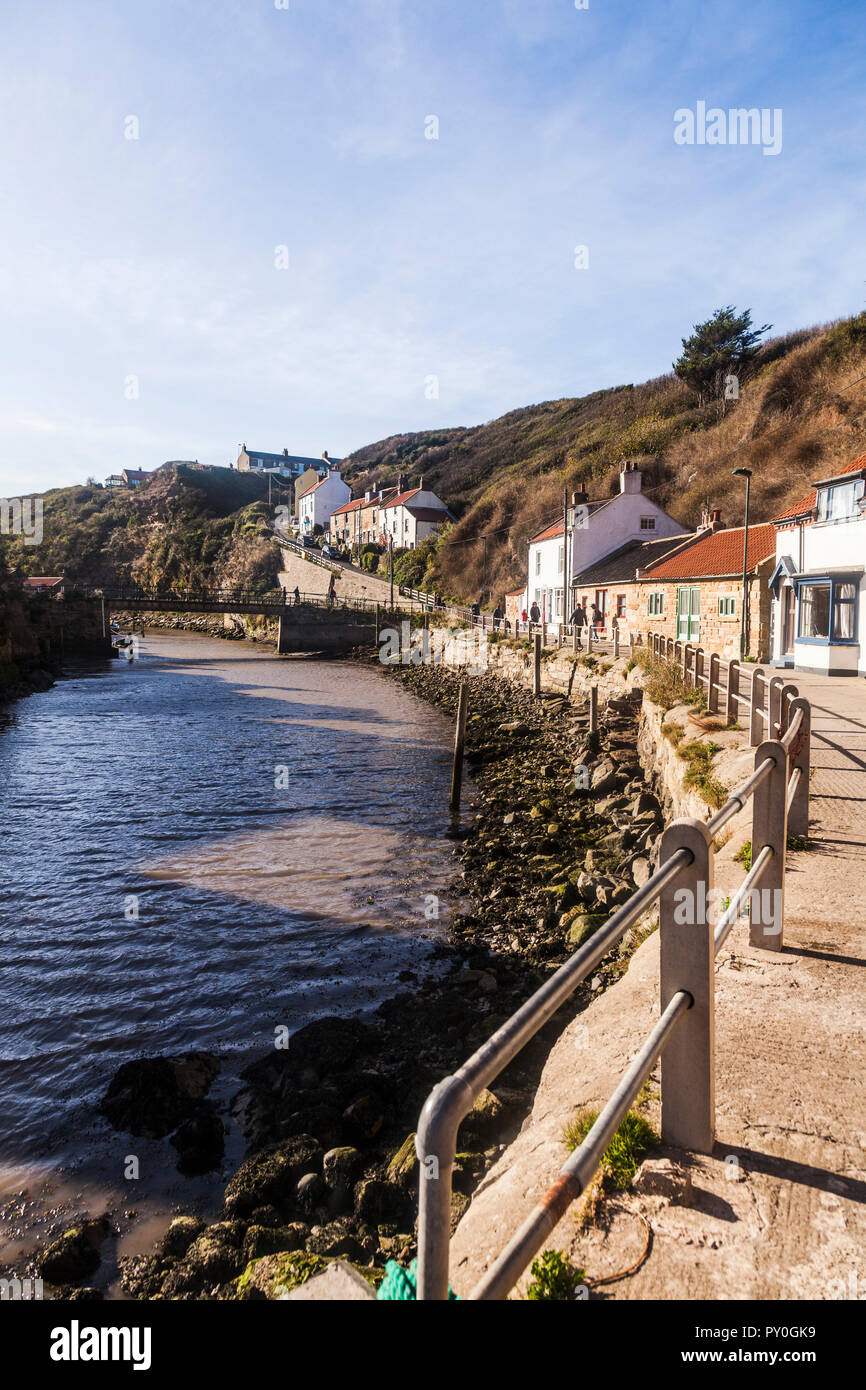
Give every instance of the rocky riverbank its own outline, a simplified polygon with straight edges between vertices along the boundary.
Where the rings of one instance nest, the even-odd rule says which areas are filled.
[[[166,631],[188,631],[228,640],[241,640],[276,644],[278,622],[260,615],[231,615],[228,626],[223,614],[171,613],[151,613],[143,614],[120,611],[112,615],[112,619],[123,632],[145,633],[149,630]]]
[[[590,737],[587,712],[560,699],[540,701],[508,682],[484,675],[471,678],[467,744],[472,806],[454,837],[463,910],[454,915],[439,978],[422,983],[408,970],[400,981],[406,988],[366,1019],[328,1018],[311,1024],[247,1069],[231,1110],[246,1136],[248,1156],[225,1190],[221,1219],[207,1226],[195,1216],[177,1216],[157,1251],[122,1260],[122,1287],[138,1298],[264,1298],[295,1284],[336,1256],[352,1261],[375,1284],[390,1257],[405,1263],[414,1255],[418,1168],[412,1130],[431,1086],[465,1060],[647,876],[663,818],[637,758],[639,693],[611,700],[601,713],[600,734]],[[201,1171],[221,1153],[219,1114],[206,1097],[218,1061],[199,1055],[127,1063],[112,1084],[102,1108],[113,1125],[129,1132],[171,1137],[181,1171]],[[521,1126],[550,1046],[571,1017],[621,974],[639,938],[633,931],[480,1099],[460,1129],[453,1209],[456,1224],[475,1185]],[[421,666],[392,669],[391,676],[450,712],[456,710],[458,681],[448,668]]]

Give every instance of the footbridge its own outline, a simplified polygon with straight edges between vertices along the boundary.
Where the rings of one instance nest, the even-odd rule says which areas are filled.
[[[275,590],[263,594],[246,590],[217,588],[208,590],[148,589],[137,587],[119,587],[92,591],[94,596],[102,598],[107,612],[124,611],[136,616],[143,613],[252,614],[270,617],[278,624],[277,653],[324,651],[333,654],[376,641],[383,609],[377,602],[360,598],[330,599],[323,595]]]

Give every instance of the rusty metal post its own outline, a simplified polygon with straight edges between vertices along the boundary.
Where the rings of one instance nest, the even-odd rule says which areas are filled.
[[[739,710],[740,676],[740,662],[734,658],[728,661],[727,681],[726,718],[728,724],[732,725],[738,722]]]

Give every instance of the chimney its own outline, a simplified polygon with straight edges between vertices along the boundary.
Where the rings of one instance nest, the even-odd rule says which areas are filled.
[[[283,447],[283,455],[288,458],[288,451],[287,447]]]
[[[322,454],[322,458],[326,463],[330,463],[328,452],[327,450],[323,450]]]
[[[368,489],[364,494],[364,498],[365,504],[369,504],[372,499],[372,491]]]
[[[589,499],[587,491],[583,488],[581,488],[572,492],[571,499],[572,506],[584,505],[588,503]]]
[[[401,473],[398,475],[397,486],[398,494],[402,494],[406,490],[407,484],[406,474]]]
[[[642,483],[642,473],[633,463],[626,461],[623,465],[620,472],[620,493],[633,495],[641,493]]]
[[[424,484],[424,479],[422,474],[418,481],[418,486],[419,490],[423,490]]]
[[[698,532],[716,532],[725,528],[721,518],[721,513],[720,509],[710,509],[707,503],[702,509],[700,525],[697,527]]]

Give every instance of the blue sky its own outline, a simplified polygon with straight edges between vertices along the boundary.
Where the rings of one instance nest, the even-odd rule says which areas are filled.
[[[866,303],[863,245],[866,131],[862,5],[739,0],[722,7],[696,4],[555,0],[286,0],[109,0],[4,0],[0,29],[0,241],[2,492],[7,496],[182,457],[227,464],[240,446],[338,456],[396,431],[478,423],[522,405],[649,377],[668,369],[684,333],[719,305],[733,303],[783,331],[859,311]],[[782,153],[767,157],[758,146],[675,145],[674,112],[697,104],[782,109]],[[574,268],[577,245],[588,246],[589,268]],[[424,138],[430,115],[438,117],[439,139]],[[139,139],[126,139],[130,115],[139,122]],[[281,246],[288,247],[288,270],[274,264]]]

